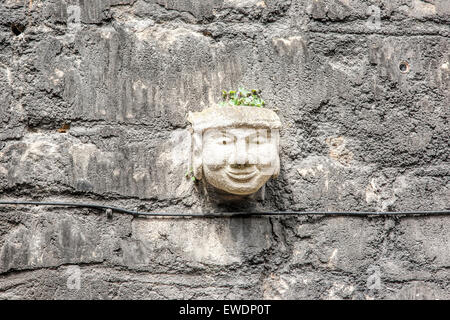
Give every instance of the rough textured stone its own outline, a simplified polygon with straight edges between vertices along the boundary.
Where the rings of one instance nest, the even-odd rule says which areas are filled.
[[[346,0],[215,0],[201,1],[123,0],[93,1],[61,0],[39,1],[5,0],[0,5],[0,199],[4,200],[46,200],[99,203],[153,212],[206,212],[262,210],[336,210],[355,211],[440,210],[449,208],[449,164],[450,6],[448,0],[380,0],[368,1]],[[98,210],[54,207],[0,206],[0,298],[114,299],[118,298],[275,299],[448,299],[450,290],[450,217],[347,218],[343,217],[268,217],[204,219],[198,218],[136,218],[114,212],[112,220]],[[233,202],[216,201],[214,194],[186,178],[191,146],[187,114],[215,105],[221,99],[221,91],[241,87],[261,89],[267,108],[275,109],[284,126],[280,136],[280,174],[256,197]],[[379,25],[373,5],[379,9]]]

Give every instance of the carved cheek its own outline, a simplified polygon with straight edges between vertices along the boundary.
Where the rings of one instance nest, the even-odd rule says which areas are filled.
[[[272,164],[274,161],[277,154],[276,152],[276,148],[270,143],[264,143],[266,144],[259,145],[258,152],[258,161],[259,165],[263,166],[267,166]]]
[[[217,141],[210,141],[206,143],[203,149],[203,163],[208,166],[212,168],[219,168],[223,167],[227,164],[229,156],[232,152],[232,145],[223,145]]]
[[[204,147],[202,156],[203,156],[203,164],[209,167],[221,166],[225,163],[224,162],[220,154],[215,150],[214,145],[210,144],[206,144]]]
[[[267,143],[258,150],[260,151],[258,154],[259,158],[259,162],[258,167],[260,171],[263,176],[270,176],[276,173],[278,169],[278,157],[277,146],[271,143]]]

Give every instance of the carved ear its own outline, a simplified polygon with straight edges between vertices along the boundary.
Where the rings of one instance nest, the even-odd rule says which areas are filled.
[[[194,131],[192,134],[192,164],[194,177],[199,180],[202,179],[203,172],[202,170],[203,166],[202,159],[202,131]]]
[[[276,179],[278,176],[280,172],[280,166],[279,147],[279,131],[277,130],[272,130],[271,133],[271,139],[274,139],[274,143],[275,143],[277,147],[276,154],[276,159],[274,164],[274,169],[273,173],[272,178]]]
[[[270,138],[272,143],[276,145],[276,154],[275,163],[273,163],[273,171],[272,178],[276,179],[280,173],[280,132],[278,129],[274,129],[270,131]]]
[[[280,171],[280,159],[278,155],[277,154],[276,160],[274,164],[274,171],[272,177],[272,178],[276,179],[279,175]]]

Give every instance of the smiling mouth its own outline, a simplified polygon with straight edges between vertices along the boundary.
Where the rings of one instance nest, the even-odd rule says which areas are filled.
[[[257,170],[254,168],[251,169],[253,170],[238,170],[234,171],[226,170],[226,173],[231,179],[242,182],[247,181],[251,179],[257,174]]]

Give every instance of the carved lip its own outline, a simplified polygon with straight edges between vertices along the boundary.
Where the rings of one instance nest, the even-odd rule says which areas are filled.
[[[241,181],[247,181],[251,179],[257,174],[257,169],[253,167],[251,171],[245,170],[238,170],[234,171],[228,170],[225,171],[227,175],[228,176],[234,180]]]

